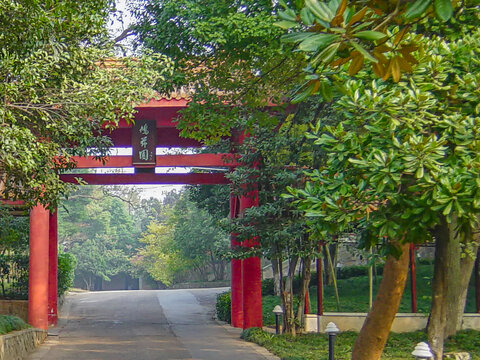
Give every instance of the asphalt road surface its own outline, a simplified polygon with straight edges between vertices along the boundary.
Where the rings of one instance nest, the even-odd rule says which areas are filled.
[[[47,341],[28,357],[28,360],[50,360],[71,359],[80,360],[107,359],[118,360],[187,359],[204,360],[211,359],[254,360],[277,359],[261,347],[239,339],[239,331],[228,326],[222,325],[213,320],[215,295],[226,289],[190,289],[183,290],[119,291],[82,293],[68,296],[62,310],[61,319],[58,327],[50,331]]]

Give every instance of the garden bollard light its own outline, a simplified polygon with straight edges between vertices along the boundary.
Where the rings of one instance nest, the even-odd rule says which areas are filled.
[[[416,346],[413,352],[412,353],[416,358],[417,359],[422,360],[420,359],[427,360],[431,359],[433,358],[433,354],[431,352],[428,344],[424,342],[419,342]]]
[[[329,355],[328,360],[334,360],[334,345],[335,337],[339,330],[336,325],[332,322],[329,322],[326,327],[325,331],[329,336]]]
[[[276,334],[280,334],[280,317],[282,316],[283,312],[283,310],[281,306],[280,305],[276,305],[273,310],[272,312],[275,314],[275,322]]]

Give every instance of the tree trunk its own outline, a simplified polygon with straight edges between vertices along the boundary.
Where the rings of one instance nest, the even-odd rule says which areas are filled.
[[[293,279],[295,274],[295,270],[298,260],[298,256],[295,256],[289,259],[289,266],[288,273],[286,281],[282,295],[282,299],[284,311],[284,332],[293,336],[297,335],[296,334],[295,329],[295,319],[293,307]]]
[[[305,329],[305,299],[308,293],[308,286],[310,282],[311,276],[311,258],[307,257],[302,260],[303,265],[302,268],[302,280],[300,292],[299,297],[299,304],[297,310],[297,319],[296,323],[298,324],[297,329],[297,333],[303,333]]]
[[[274,294],[275,296],[279,296],[281,295],[281,291],[280,280],[281,282],[279,266],[281,266],[281,264],[278,259],[274,258],[271,259],[274,288]]]
[[[352,356],[352,360],[376,360],[380,359],[382,353],[390,331],[391,326],[399,307],[408,274],[409,256],[408,250],[410,244],[396,244],[402,252],[399,260],[389,254],[385,263],[383,276],[376,297],[353,347]]]
[[[460,267],[460,244],[459,237],[455,235],[456,219],[454,216],[450,225],[444,219],[440,225],[435,228],[434,232],[435,240],[435,254],[434,273],[432,287],[432,304],[431,311],[427,327],[428,339],[431,349],[436,359],[442,359],[444,341],[447,336],[446,332],[447,320],[447,314],[456,314],[458,307],[457,302],[459,286],[458,282]],[[454,321],[453,318],[448,321]]]
[[[325,283],[332,286],[336,278],[337,253],[338,247],[338,241],[333,243],[325,244],[323,249],[324,255],[323,257],[324,261],[324,265],[323,267],[324,269]],[[330,259],[332,263],[332,266],[330,266],[327,254],[327,250],[330,255]],[[332,239],[335,240],[335,237]],[[328,245],[328,250],[327,248]]]
[[[446,317],[448,319],[445,331],[445,338],[455,335],[457,331],[461,330],[464,312],[467,298],[468,288],[476,259],[478,248],[478,242],[480,237],[477,233],[473,238],[470,236],[464,240],[471,246],[468,251],[464,251],[460,259],[459,270],[459,276],[457,280],[458,284],[458,292],[451,297],[455,302],[452,307],[448,307]],[[450,286],[446,289],[450,292]]]

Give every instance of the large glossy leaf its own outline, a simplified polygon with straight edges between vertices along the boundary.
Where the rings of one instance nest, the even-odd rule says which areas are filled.
[[[283,21],[275,22],[274,25],[283,29],[288,29],[296,27],[300,26],[299,25],[298,23],[292,21],[282,20]]]
[[[418,0],[414,2],[414,3],[410,5],[405,13],[405,18],[410,19],[418,17],[423,14],[430,5],[431,4],[431,0]]]
[[[354,38],[355,37],[366,40],[373,41],[374,41],[382,39],[386,36],[384,33],[377,31],[372,31],[366,30],[368,31],[361,31],[354,34]]]
[[[296,43],[304,40],[315,35],[312,33],[307,32],[304,32],[300,33],[296,33],[286,34],[281,37],[281,41],[283,42],[290,43]]]
[[[452,16],[453,12],[453,8],[452,5],[451,0],[434,0],[434,6],[435,12],[438,18],[444,22],[448,21]]]
[[[354,41],[350,41],[350,44],[366,58],[373,62],[377,63],[379,61],[374,57],[365,49],[359,44]]]
[[[317,34],[306,39],[300,43],[298,49],[304,51],[309,52],[318,51],[323,49],[330,44],[335,40],[339,38],[339,35],[331,34]]]
[[[318,0],[306,0],[305,2],[305,6],[317,17],[322,20],[329,23],[333,18],[335,15],[329,7],[325,3],[317,1]]]

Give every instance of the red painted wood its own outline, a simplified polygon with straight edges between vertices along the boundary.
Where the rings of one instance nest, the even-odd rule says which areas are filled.
[[[34,327],[46,330],[48,329],[48,290],[49,268],[49,211],[39,204],[30,210],[30,244],[29,267],[29,290],[28,313],[28,323]]]
[[[309,298],[309,292],[308,288],[305,295],[304,308],[304,314],[309,314],[310,303]]]
[[[416,281],[416,277],[415,256],[415,245],[411,244],[409,249],[410,263],[410,271],[411,299],[411,309],[412,313],[417,313],[417,300]]]
[[[20,206],[24,205],[24,201],[20,201],[4,200],[0,200],[0,202],[2,205],[15,206]]]
[[[157,132],[157,147],[202,147],[203,145],[199,142],[195,140],[191,139],[184,138],[179,135],[180,131],[175,128],[159,128]],[[105,130],[102,134],[111,138],[114,146],[119,147],[131,147],[132,133],[132,128],[121,128],[110,131],[111,130]]]
[[[243,295],[243,328],[245,329],[253,327],[262,327],[262,309],[261,286],[261,265],[259,257],[251,257],[243,260],[242,271]],[[254,190],[240,197],[240,215],[248,208],[258,206],[258,190]],[[252,247],[258,245],[258,238],[254,238],[249,240],[244,241],[243,246]]]
[[[474,265],[475,279],[475,287],[476,307],[476,313],[480,313],[480,262],[480,247],[477,252],[477,255],[476,260]]]
[[[196,173],[174,174],[162,174],[140,173],[138,174],[61,174],[60,179],[65,182],[74,183],[78,183],[76,178],[81,178],[89,184],[92,185],[119,185],[142,184],[190,184],[194,185],[199,184],[228,184],[229,182],[223,173]]]
[[[232,259],[231,262],[231,326],[238,328],[243,328],[243,294],[242,271],[242,260],[238,259]],[[230,218],[232,219],[238,217],[239,213],[239,200],[237,196],[230,195]],[[233,232],[230,237],[231,241],[231,247],[235,248],[241,245],[241,243],[237,241],[236,236]]]
[[[316,261],[317,279],[317,315],[322,316],[323,314],[323,272],[322,265],[323,267],[322,258],[318,257]],[[318,254],[322,253],[322,243],[318,243]]]
[[[233,161],[234,156],[230,154],[191,154],[187,155],[156,155],[156,166],[159,167],[232,167],[239,165],[234,159]],[[132,156],[110,156],[105,159],[105,164],[103,164],[101,160],[97,160],[93,157],[80,157],[76,156],[72,158],[75,160],[77,168],[110,168],[133,167]]]
[[[57,311],[58,288],[58,231],[57,212],[50,213],[49,220],[49,266],[48,289],[48,322],[49,326],[57,326],[58,310]]]

